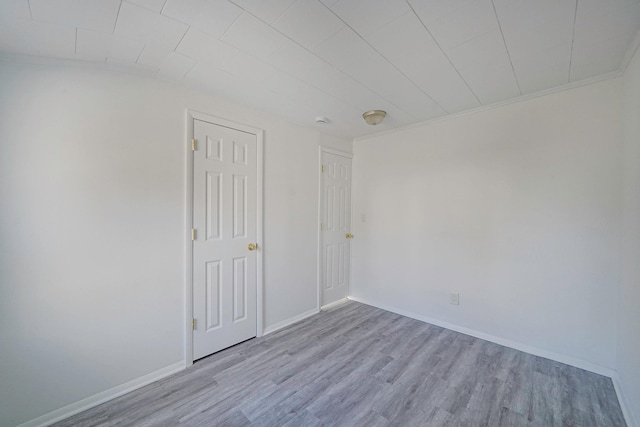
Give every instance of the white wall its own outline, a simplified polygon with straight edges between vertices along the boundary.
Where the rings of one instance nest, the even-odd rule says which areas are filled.
[[[590,367],[609,369],[615,366],[617,288],[619,276],[621,202],[620,79],[615,79],[497,108],[356,141],[354,148],[354,223],[352,296],[374,304],[434,319],[554,355]],[[460,292],[460,306],[450,305],[448,299],[450,292]]]
[[[618,312],[618,334],[617,361],[618,377],[633,425],[640,426],[640,53],[636,52],[634,58],[623,76],[623,86],[624,194],[622,264],[622,271]]]
[[[0,426],[13,426],[183,360],[184,292],[185,108],[189,108],[265,129],[265,326],[270,326],[316,307],[316,244],[317,234],[318,144],[351,151],[351,143],[171,85],[131,76],[53,66],[21,65],[0,62],[0,346]]]

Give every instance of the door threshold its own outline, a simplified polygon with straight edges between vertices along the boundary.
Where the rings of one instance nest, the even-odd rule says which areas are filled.
[[[348,297],[346,297],[339,300],[332,302],[321,307],[321,311],[327,311],[342,305],[347,302],[348,302]]]

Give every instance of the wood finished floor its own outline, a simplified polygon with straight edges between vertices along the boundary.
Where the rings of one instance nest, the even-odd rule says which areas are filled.
[[[559,426],[626,426],[611,380],[602,376],[358,303],[350,302],[328,312],[324,312],[262,338],[250,340],[196,362],[191,368],[60,422],[57,426],[321,426]]]

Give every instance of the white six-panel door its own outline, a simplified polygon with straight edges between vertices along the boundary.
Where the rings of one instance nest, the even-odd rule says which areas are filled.
[[[351,217],[351,158],[327,152],[321,151],[321,163],[320,228],[320,251],[320,271],[321,305],[326,305],[347,297],[349,289],[350,273],[350,239]]]
[[[199,120],[194,120],[194,138],[196,142],[193,163],[194,167],[193,184],[193,315],[194,319],[193,342],[193,360],[198,359],[253,337],[257,335],[257,285],[256,250],[249,247],[256,242],[257,182],[257,135]]]

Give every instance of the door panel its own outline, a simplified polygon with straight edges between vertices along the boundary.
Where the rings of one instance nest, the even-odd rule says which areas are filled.
[[[211,172],[207,171],[206,198],[206,237],[208,240],[221,239],[221,220],[222,214],[221,210],[222,206],[222,176],[220,172]]]
[[[193,240],[193,309],[196,326],[193,332],[193,344],[194,360],[256,336],[257,330],[257,252],[248,250],[248,245],[257,241],[257,136],[242,131],[194,119],[194,137],[200,146],[194,151],[193,204],[193,222],[197,237]]]
[[[351,214],[351,159],[346,157],[322,151],[322,162],[323,166],[321,192],[321,263],[320,273],[322,306],[344,298],[348,295],[350,275],[350,241],[346,236],[350,232]]]
[[[247,300],[246,296],[247,292],[247,257],[233,258],[234,273],[233,276],[233,323],[246,319],[247,314]]]
[[[233,238],[246,238],[246,227],[248,218],[248,214],[246,210],[247,180],[247,176],[234,174],[233,177],[233,202],[232,206],[233,212]]]
[[[215,261],[210,261],[206,263],[206,317],[207,321],[206,326],[207,331],[220,327],[221,299],[221,263],[220,259]]]

